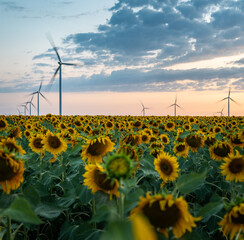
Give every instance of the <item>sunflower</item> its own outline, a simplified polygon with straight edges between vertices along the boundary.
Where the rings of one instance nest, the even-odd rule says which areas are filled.
[[[198,221],[202,218],[196,218],[191,215],[188,211],[188,205],[186,201],[181,197],[174,200],[171,194],[164,197],[160,195],[156,195],[152,196],[148,192],[145,198],[140,196],[140,200],[138,206],[131,211],[131,215],[132,217],[137,214],[142,214],[148,219],[150,223],[155,229],[160,231],[168,238],[168,232],[171,227],[174,235],[179,238],[187,231],[191,232],[193,227],[196,227],[195,221]]]
[[[186,122],[183,126],[183,128],[187,131],[191,130],[191,125],[187,123]]]
[[[18,138],[22,138],[21,131],[20,127],[15,127],[12,129],[11,130],[8,136],[10,138],[14,138],[14,139]]]
[[[93,194],[94,193],[100,190],[110,195],[110,199],[112,199],[113,194],[114,195],[117,197],[119,197],[119,193],[118,189],[119,185],[118,181],[115,179],[111,180],[106,173],[104,168],[98,164],[89,164],[85,166],[85,169],[86,171],[83,176],[85,178],[84,181],[84,185],[88,186],[89,190],[90,188]]]
[[[44,136],[40,134],[35,135],[37,136],[32,136],[30,139],[29,145],[33,152],[40,153],[44,150],[44,144],[42,142],[44,138]]]
[[[141,137],[142,136],[138,135],[129,134],[123,138],[121,145],[126,144],[124,145],[131,144],[129,145],[133,146],[141,144],[142,140],[141,141]]]
[[[113,122],[108,120],[108,122],[107,120],[104,124],[104,128],[109,130],[113,130],[114,126],[114,123]]]
[[[26,153],[24,149],[19,145],[18,145],[14,139],[8,138],[3,140],[2,140],[0,144],[0,145],[3,149],[5,148],[10,152],[19,153],[20,155],[24,155]]]
[[[224,176],[226,176],[226,179],[227,181],[244,182],[244,155],[240,155],[240,154],[238,151],[236,155],[232,154],[229,154],[228,157],[223,158],[224,162],[220,167],[222,170],[221,174]]]
[[[48,151],[55,156],[65,151],[66,151],[67,147],[67,143],[61,138],[60,134],[55,135],[49,131],[46,134],[45,138],[43,139],[41,143],[44,144],[44,148],[47,152]]]
[[[31,136],[31,134],[30,130],[26,130],[24,131],[24,135],[28,140]]]
[[[7,154],[2,148],[0,151],[0,183],[2,187],[3,191],[9,194],[11,190],[16,190],[24,180],[23,176],[24,170],[24,165],[22,161],[16,158],[15,158],[13,154]]]
[[[105,164],[105,168],[110,177],[118,179],[124,178],[128,178],[130,175],[132,171],[133,167],[132,161],[129,156],[123,153],[118,153],[120,154],[115,154],[107,159],[106,163]]]
[[[144,132],[142,132],[141,137],[142,143],[149,143],[150,139],[150,135],[148,133]]]
[[[198,148],[200,148],[204,146],[204,139],[201,135],[196,133],[193,133],[189,135],[185,138],[186,143],[190,148],[192,152],[197,152]]]
[[[6,120],[2,118],[0,120],[0,131],[5,130],[7,128],[8,124]]]
[[[164,149],[164,145],[159,141],[154,141],[156,142],[152,142],[149,147],[151,149],[153,149],[157,148],[163,150]]]
[[[175,123],[171,121],[170,121],[165,124],[165,128],[167,131],[171,131],[174,130],[175,126]]]
[[[176,180],[178,176],[179,166],[178,162],[176,157],[172,156],[168,153],[164,152],[161,152],[154,161],[155,169],[159,174],[161,179],[165,182],[172,181]]]
[[[168,135],[166,134],[161,134],[159,137],[162,142],[166,145],[169,144],[170,141]]]
[[[112,142],[111,141],[109,137],[101,136],[94,139],[87,139],[86,144],[82,150],[81,157],[89,163],[102,163],[102,157],[106,155],[107,153],[112,151],[114,147],[115,144]]]
[[[225,158],[226,157],[228,157],[228,154],[233,153],[233,148],[228,142],[222,141],[224,142],[218,142],[213,145],[209,148],[211,158],[215,160],[221,160]]]
[[[231,145],[236,146],[238,146],[242,148],[244,147],[244,140],[242,140],[240,135],[238,134],[234,134],[230,136],[230,141]]]
[[[182,143],[176,143],[174,146],[173,151],[178,157],[181,156],[185,158],[188,156],[189,152],[189,146],[184,142]]]
[[[236,205],[231,209],[231,210],[226,213],[223,219],[219,224],[221,227],[222,232],[223,230],[223,235],[230,235],[230,240],[231,240],[235,237],[238,232],[244,232],[244,202],[241,203]],[[237,239],[243,239],[241,236]]]
[[[215,134],[208,134],[205,138],[205,144],[209,146],[210,146],[214,145],[217,140],[215,137]]]
[[[139,159],[137,151],[132,147],[128,146],[124,145],[126,146],[122,146],[116,151],[119,153],[123,153],[127,155],[133,160],[136,162],[139,162]],[[138,163],[137,167],[138,167],[141,165]]]

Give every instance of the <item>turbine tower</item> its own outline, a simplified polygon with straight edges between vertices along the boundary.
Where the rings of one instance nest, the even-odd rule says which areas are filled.
[[[49,84],[50,88],[54,81],[55,77],[59,71],[59,115],[62,115],[62,65],[75,66],[76,66],[79,64],[69,63],[62,62],[61,58],[58,52],[57,48],[54,43],[50,35],[47,35],[48,39],[54,50],[57,56],[58,61],[58,65],[59,65],[54,74]]]
[[[31,100],[26,102],[27,105],[29,102],[29,113],[31,117],[31,105],[35,108],[36,108],[32,102],[34,96],[33,94]]]
[[[141,102],[142,107],[142,111],[140,112],[144,115],[142,116],[145,116],[145,109],[151,109],[146,107],[145,107],[143,103]]]
[[[37,94],[37,114],[39,117],[39,98],[40,94],[47,102],[49,102],[45,96],[41,93],[42,83],[42,81],[41,81],[38,91],[32,93],[31,95],[35,96],[33,95]]]
[[[26,111],[28,111],[27,107],[27,103],[23,104],[18,106],[20,106],[24,107],[24,115],[26,115]]]
[[[173,106],[174,106],[174,116],[176,116],[176,108],[178,107],[182,109],[177,103],[177,97],[176,95],[175,100],[174,104],[173,104],[167,107],[169,108]]]
[[[229,88],[228,96],[219,101],[220,102],[225,100],[228,99],[228,118],[230,115],[230,100],[237,104],[239,104],[237,102],[230,97],[231,88]]]

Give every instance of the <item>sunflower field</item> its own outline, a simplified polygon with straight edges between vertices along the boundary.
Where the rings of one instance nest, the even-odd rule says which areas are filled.
[[[148,117],[130,116],[59,116],[48,114],[44,116],[28,116],[18,115],[0,117],[0,239],[13,240],[21,239],[96,240],[162,240],[169,239],[196,240],[214,239],[233,240],[244,240],[244,117],[230,117],[152,116]]]

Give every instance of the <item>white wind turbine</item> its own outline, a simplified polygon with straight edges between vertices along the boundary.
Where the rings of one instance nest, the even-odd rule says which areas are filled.
[[[27,105],[29,102],[29,113],[31,117],[31,106],[32,106],[36,109],[35,105],[32,103],[32,102],[34,95],[32,95],[32,97],[30,101],[25,102]]]
[[[142,111],[141,112],[144,117],[145,115],[145,109],[151,109],[146,107],[145,107],[143,103],[141,102],[142,107]]]
[[[220,116],[223,116],[223,114],[224,106],[221,111],[215,113],[220,113]]]
[[[169,108],[173,106],[174,106],[174,116],[176,116],[176,108],[178,107],[182,109],[177,103],[177,97],[176,95],[175,100],[174,104],[173,104],[167,107]]]
[[[230,100],[237,104],[239,104],[237,102],[230,97],[231,88],[229,88],[228,96],[217,102],[225,101],[224,100],[228,99],[228,116],[230,116]]]
[[[26,115],[26,111],[28,111],[27,107],[27,103],[24,104],[18,105],[24,107],[24,115]]]
[[[32,93],[31,95],[35,96],[33,95],[37,94],[37,114],[39,117],[39,98],[40,94],[47,102],[49,102],[45,96],[41,93],[42,83],[42,81],[41,81],[38,91]]]
[[[61,58],[57,50],[57,48],[54,43],[50,35],[47,35],[48,39],[54,50],[56,54],[58,59],[58,63],[59,65],[54,74],[49,84],[50,88],[54,81],[55,77],[59,71],[59,115],[62,115],[62,65],[75,66],[76,66],[79,64],[69,63],[62,62]]]

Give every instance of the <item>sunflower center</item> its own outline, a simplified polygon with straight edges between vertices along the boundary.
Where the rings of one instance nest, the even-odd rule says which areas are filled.
[[[172,128],[174,126],[173,123],[167,123],[167,127],[170,128]]]
[[[147,141],[148,140],[148,136],[146,135],[142,135],[142,141]]]
[[[88,153],[94,156],[98,156],[102,154],[105,150],[106,148],[106,144],[105,144],[102,142],[96,141],[96,142],[90,145],[89,146],[87,150]]]
[[[36,138],[33,142],[34,147],[40,149],[43,147],[43,144],[41,143],[42,139],[40,138]]]
[[[164,143],[167,143],[168,141],[169,140],[165,137],[163,137],[162,140]]]
[[[177,152],[181,152],[185,150],[185,145],[181,145],[183,144],[176,146],[176,148]]]
[[[241,139],[238,138],[238,134],[237,136],[235,136],[231,138],[231,142],[237,145],[239,145],[243,143],[241,140]]]
[[[170,175],[171,174],[173,170],[172,165],[167,161],[169,160],[161,160],[160,164],[160,168],[163,173],[167,175]]]
[[[150,206],[148,203],[143,209],[143,212],[153,226],[157,228],[167,228],[175,225],[180,218],[181,216],[180,211],[176,205],[174,203],[170,208],[169,206],[165,206],[165,210],[162,211],[159,204],[159,201],[155,202]]]
[[[231,219],[233,223],[240,224],[244,224],[244,215],[239,212],[238,217],[231,216]]]
[[[99,187],[104,190],[107,190],[108,191],[113,189],[115,185],[115,181],[113,184],[111,180],[107,178],[107,174],[105,173],[100,172],[99,170],[95,170],[94,177],[94,181],[97,185]]]
[[[2,128],[6,127],[6,125],[5,121],[1,120],[0,121],[0,128]]]
[[[17,170],[19,169],[16,169],[16,166],[15,167],[15,169],[9,162],[9,160],[5,154],[2,154],[0,157],[0,181],[7,181],[12,179],[16,174],[16,170]]]
[[[201,144],[201,138],[198,136],[188,136],[186,139],[187,144],[191,147],[196,148],[200,146]]]
[[[5,145],[7,149],[11,152],[14,151],[18,152],[18,148],[12,143],[11,142],[7,142]]]
[[[236,174],[242,172],[242,171],[244,168],[244,158],[235,158],[230,162],[229,166],[229,170],[233,173]]]
[[[56,148],[55,149],[60,147],[61,146],[61,142],[59,138],[56,136],[49,136],[48,138],[48,142],[49,146],[51,146],[52,148]]]
[[[223,146],[218,146],[215,148],[214,149],[214,154],[218,155],[216,156],[224,157],[228,156],[228,155],[230,152],[230,147],[227,145],[221,145]]]

